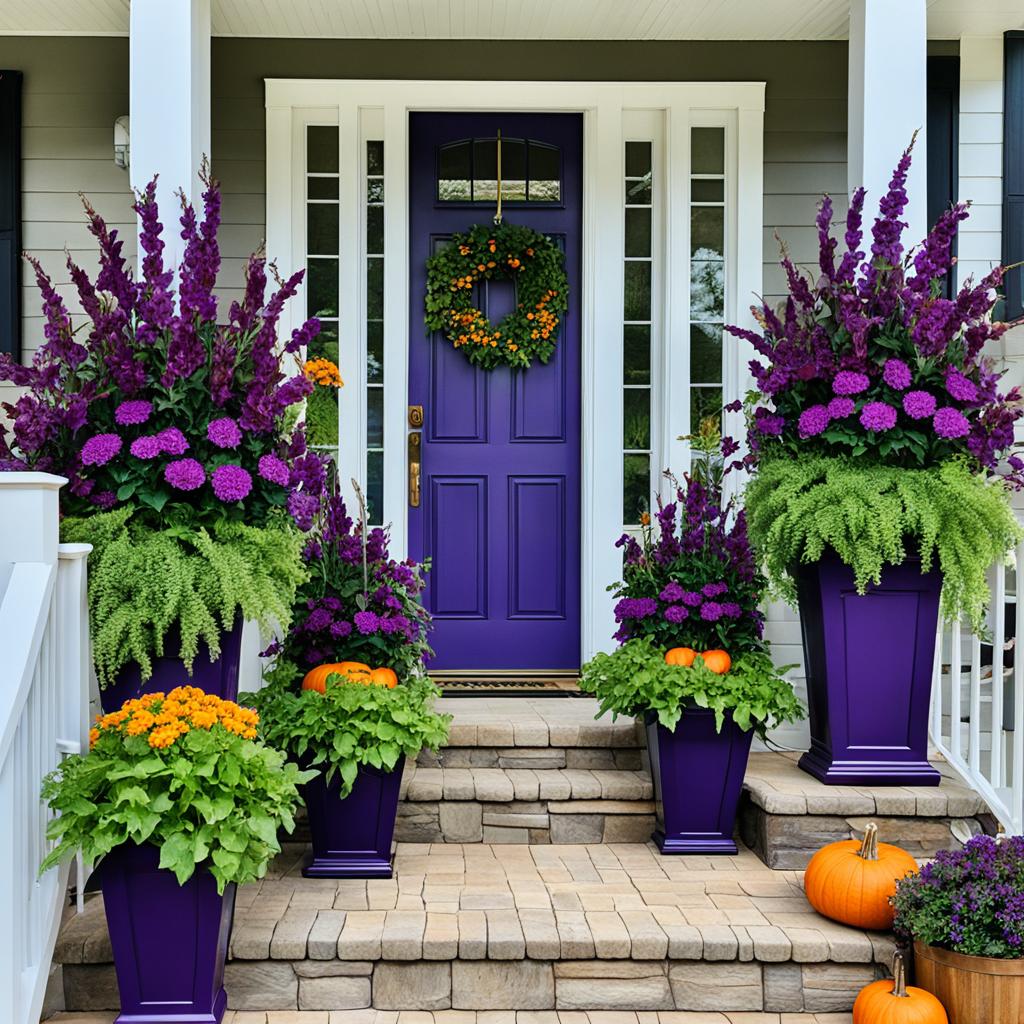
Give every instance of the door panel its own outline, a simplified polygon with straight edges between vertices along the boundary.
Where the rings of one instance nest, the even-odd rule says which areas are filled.
[[[410,193],[411,311],[409,403],[423,406],[421,506],[409,509],[410,555],[432,563],[425,600],[437,620],[431,642],[437,652],[430,669],[473,671],[578,669],[580,646],[580,296],[582,118],[578,115],[466,114],[411,114],[410,125]],[[476,369],[438,333],[430,337],[423,326],[426,257],[455,233],[494,217],[494,140],[499,130],[504,139],[528,139],[526,176],[541,183],[523,182],[524,168],[516,169],[514,193],[521,198],[504,203],[504,221],[527,224],[545,233],[565,250],[570,301],[551,362],[522,371]],[[474,299],[493,321],[515,307],[512,283],[497,280],[478,289]]]

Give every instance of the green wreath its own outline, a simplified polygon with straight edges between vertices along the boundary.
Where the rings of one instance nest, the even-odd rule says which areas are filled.
[[[451,244],[427,259],[426,326],[442,332],[454,347],[463,351],[471,363],[491,370],[500,365],[528,368],[535,359],[547,364],[554,351],[561,314],[567,309],[568,282],[564,267],[564,254],[551,239],[530,227],[511,224],[477,225],[451,237]],[[516,286],[516,308],[495,325],[473,304],[473,287],[478,281],[511,278]]]

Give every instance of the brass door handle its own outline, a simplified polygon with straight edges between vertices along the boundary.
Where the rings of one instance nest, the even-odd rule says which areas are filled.
[[[409,505],[413,508],[419,508],[421,500],[420,487],[421,463],[421,432],[413,431],[408,434],[408,467]]]

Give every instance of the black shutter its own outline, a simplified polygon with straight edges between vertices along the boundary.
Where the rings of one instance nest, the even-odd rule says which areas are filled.
[[[960,60],[958,56],[932,56],[927,58],[927,219],[929,229],[937,221],[941,214],[956,201],[958,193],[958,137]],[[944,294],[951,298],[955,290],[955,273],[949,273],[944,281]]]
[[[7,352],[17,359],[21,353],[21,102],[22,73],[3,69],[0,73],[0,352]]]
[[[1004,39],[1004,120],[1003,145],[1004,149],[1002,263],[1007,266],[1024,262],[1024,31],[1006,32]],[[1007,274],[1004,282],[1006,302],[1005,319],[1015,319],[1024,315],[1024,268],[1018,266]]]

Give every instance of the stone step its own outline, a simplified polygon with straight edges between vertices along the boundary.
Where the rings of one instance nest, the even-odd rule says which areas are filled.
[[[712,1011],[722,1013],[846,1013],[860,988],[881,974],[893,951],[891,936],[842,927],[817,915],[803,899],[800,872],[771,871],[748,849],[733,857],[660,858],[652,844],[564,845],[398,844],[394,880],[306,880],[299,873],[306,849],[294,843],[276,860],[264,881],[240,889],[226,977],[230,1008],[257,1011],[362,1009],[411,1010]],[[62,965],[66,1008],[77,1011],[116,1009],[117,993],[101,902],[98,897],[62,931],[54,958]]]

